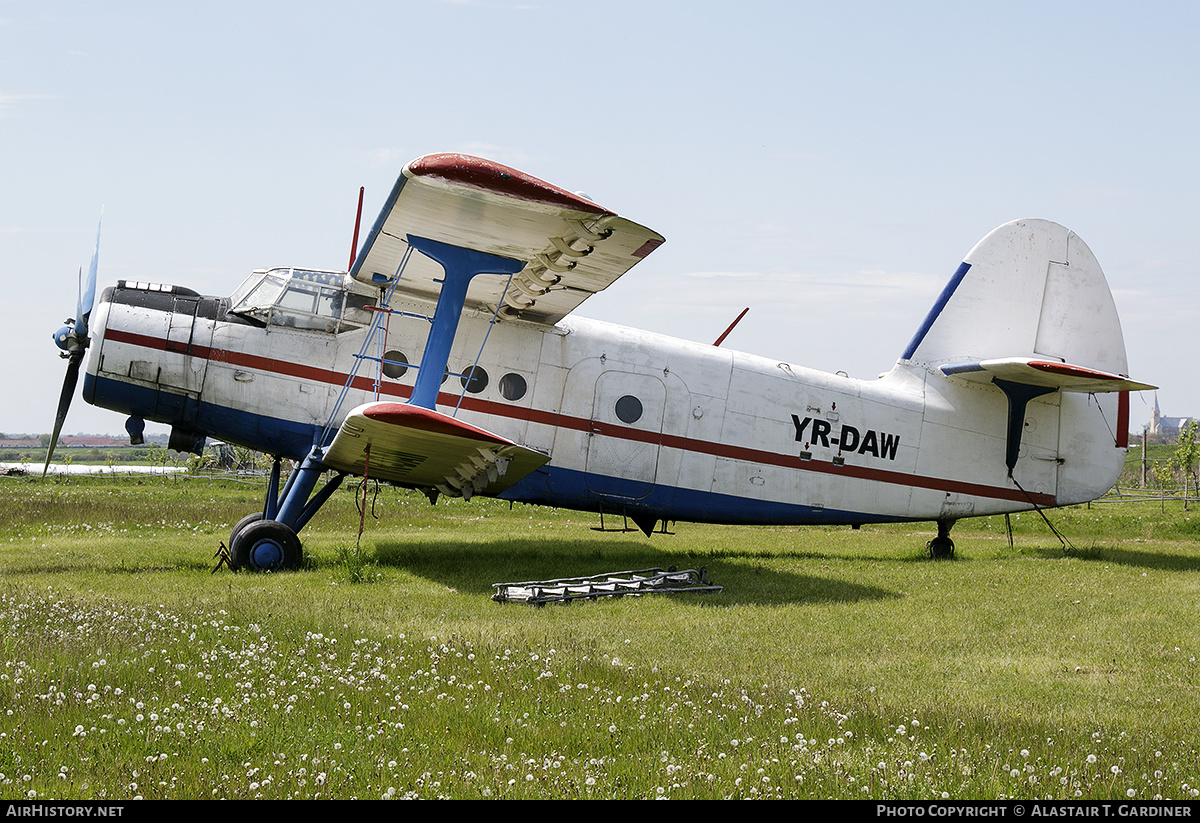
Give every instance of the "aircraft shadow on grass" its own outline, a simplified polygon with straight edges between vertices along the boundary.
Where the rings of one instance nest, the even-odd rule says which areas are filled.
[[[698,604],[731,605],[767,605],[844,602],[891,599],[901,596],[897,591],[826,577],[769,569],[755,562],[756,558],[706,558],[659,552],[638,543],[621,544],[606,540],[557,541],[543,549],[531,547],[528,539],[467,545],[449,540],[421,541],[417,543],[381,542],[375,550],[374,559],[380,566],[397,568],[465,593],[491,596],[492,584],[545,580],[641,569],[675,567],[682,569],[707,566],[710,583],[724,587],[719,595],[683,595]]]
[[[1200,556],[1194,555],[1156,551],[1143,551],[1105,546],[1082,546],[1067,550],[1068,555],[1084,561],[1167,571],[1192,572],[1200,571]],[[1043,548],[1030,548],[1021,550],[1023,554],[1050,559],[1061,558],[1064,552],[1062,548],[1057,546],[1048,546]]]

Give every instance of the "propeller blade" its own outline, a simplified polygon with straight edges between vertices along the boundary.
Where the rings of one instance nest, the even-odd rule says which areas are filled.
[[[71,354],[58,406],[52,437],[48,447],[47,455],[43,471],[43,477],[46,476],[56,445],[77,385],[80,366],[82,362],[84,349],[80,348]]]
[[[56,344],[69,353],[67,369],[56,414],[56,419],[43,470],[43,478],[47,474],[58,440],[77,386],[80,367],[88,344],[88,320],[94,304],[98,270],[98,261],[103,211],[98,225],[95,248],[90,262],[87,280],[83,280],[81,268],[78,276],[77,311],[74,323],[68,319],[67,324],[55,334]]]
[[[86,283],[82,287],[78,304],[75,329],[77,336],[82,340],[86,340],[88,333],[88,321],[94,302],[98,270],[98,259],[102,218],[102,212],[98,227],[95,248],[90,264]]]

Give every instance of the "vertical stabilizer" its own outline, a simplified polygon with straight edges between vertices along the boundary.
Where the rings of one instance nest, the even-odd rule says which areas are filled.
[[[1094,499],[1109,489],[1123,467],[1128,437],[1128,392],[1154,388],[1129,379],[1122,331],[1109,286],[1094,255],[1078,236],[1061,225],[1042,220],[1018,220],[994,229],[967,254],[900,358],[901,364],[924,371],[947,416],[942,418],[927,411],[926,424],[937,428],[940,436],[954,440],[964,433],[983,438],[977,447],[965,438],[941,455],[971,454],[962,470],[994,483],[990,473],[1005,467],[1008,480],[1026,489],[1053,495],[1058,505]],[[1003,442],[1002,451],[984,442]]]
[[[1054,361],[1116,375],[1127,375],[1126,355],[1119,318],[1103,272],[1088,246],[1075,234],[1057,223],[1033,219],[1010,222],[992,231],[969,252],[900,359],[936,368],[949,363],[975,362],[1001,358],[1030,358]]]

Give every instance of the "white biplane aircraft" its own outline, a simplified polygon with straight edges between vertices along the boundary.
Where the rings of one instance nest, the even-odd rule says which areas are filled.
[[[1118,313],[1099,265],[1082,239],[1060,225],[1040,220],[1019,220],[994,229],[967,254],[889,373],[868,381],[577,317],[573,310],[659,247],[663,237],[585,198],[486,159],[438,153],[408,163],[348,272],[284,268],[256,270],[228,299],[175,286],[122,281],[104,291],[94,311],[96,258],[81,293],[76,317],[55,335],[69,362],[50,451],[67,412],[87,349],[84,400],[129,415],[127,430],[138,443],[146,419],[171,426],[170,448],[199,453],[209,436],[276,456],[263,509],[237,523],[229,546],[233,568],[276,570],[300,564],[300,531],[348,474],[423,490],[429,497],[477,495],[627,516],[649,535],[661,520],[742,524],[857,524],[892,521],[936,521],[939,535],[927,544],[934,556],[951,553],[950,527],[958,518],[1080,503],[1107,492],[1125,464],[1129,392],[1153,388],[1129,379]],[[299,462],[280,491],[280,457]]]

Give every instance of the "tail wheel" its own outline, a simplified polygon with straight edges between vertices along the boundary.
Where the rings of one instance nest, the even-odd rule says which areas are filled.
[[[231,538],[230,552],[233,561],[232,566],[236,569],[244,568],[251,571],[270,572],[298,568],[302,557],[300,540],[291,528],[277,521],[265,520],[257,519],[248,523],[244,520],[236,526]]]
[[[954,556],[954,543],[950,536],[951,530],[956,521],[952,519],[937,520],[938,533],[936,537],[926,543],[931,559],[950,558]]]
[[[939,559],[954,557],[954,542],[948,537],[939,536],[927,542],[926,546],[932,559]]]

